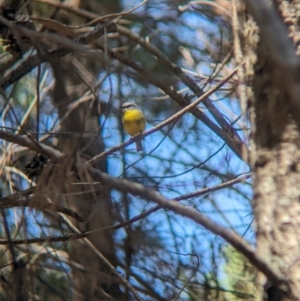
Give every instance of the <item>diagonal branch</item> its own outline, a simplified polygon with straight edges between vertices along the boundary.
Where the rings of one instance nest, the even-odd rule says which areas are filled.
[[[205,99],[216,91],[226,83],[236,74],[237,68],[235,68],[230,74],[214,87],[205,93],[193,102],[185,107],[175,114],[159,124],[149,130],[144,132],[141,136],[142,137],[146,137],[150,135],[168,125],[175,121],[186,113],[190,111],[192,109],[196,108],[197,105],[205,100]],[[87,163],[92,164],[97,161],[98,161],[119,150],[130,144],[140,137],[136,137],[138,138],[132,138],[127,142],[121,144],[101,153],[88,161]]]
[[[140,196],[146,199],[154,202],[166,209],[173,211],[194,221],[215,234],[221,237],[229,243],[240,252],[259,270],[264,273],[273,284],[277,285],[283,282],[281,277],[262,257],[258,255],[252,247],[244,240],[240,236],[216,223],[196,210],[185,206],[179,203],[167,199],[154,190],[148,188],[138,183],[129,181],[125,179],[120,179],[111,177],[105,173],[93,168],[89,168],[90,171],[96,179],[97,178],[109,187],[119,190],[119,191],[129,193]]]
[[[148,72],[142,67],[138,64],[121,55],[117,52],[98,44],[98,48],[111,57],[118,60],[124,64],[130,67],[136,71],[141,75],[148,81],[163,91],[179,104],[183,108],[191,104],[186,99],[171,88],[164,84],[160,79],[155,77]],[[221,128],[217,125],[202,112],[200,108],[194,107],[196,108],[190,108],[189,112],[191,113],[200,120],[225,142],[240,159],[244,160],[243,152],[247,149],[245,145],[238,136],[235,136],[234,131],[232,131],[232,127]],[[204,94],[201,93],[199,97],[200,97]],[[203,103],[206,101],[204,98]]]
[[[5,75],[0,81],[0,89],[5,90],[8,86],[12,84],[24,76],[28,73],[38,65],[52,58],[62,57],[71,52],[72,47],[75,48],[76,43],[85,44],[90,42],[109,32],[115,32],[117,26],[113,23],[108,23],[108,24],[96,26],[92,31],[83,34],[73,41],[65,38],[60,37],[57,35],[51,34],[51,38],[57,40],[62,41],[71,48],[68,48],[64,46],[49,50],[46,54],[42,55],[41,52],[26,58],[19,64],[14,68],[5,74]],[[24,33],[30,36],[34,36],[35,38],[44,36],[44,33],[39,33],[10,23],[4,18],[0,15],[0,22],[12,28],[16,31],[21,29]]]
[[[163,208],[159,205],[157,205],[140,214],[122,222],[115,225],[93,230],[83,232],[79,234],[75,233],[67,235],[61,236],[42,237],[26,239],[16,239],[12,240],[12,243],[17,245],[24,244],[40,243],[51,242],[57,242],[68,241],[85,238],[89,234],[98,232],[103,231],[108,231],[120,229],[130,225],[145,218],[151,214],[156,212]],[[215,186],[206,188],[174,198],[175,201],[179,201],[186,200],[225,188],[244,181],[251,177],[250,173],[240,177],[236,178],[222,183]],[[2,206],[2,202],[5,205],[17,196],[24,197],[22,196],[27,195],[33,192],[32,188],[25,191],[13,194],[15,195],[8,196],[0,200],[0,207],[6,207]],[[0,245],[6,245],[10,242],[4,239],[0,239]],[[65,214],[65,212],[61,212]]]
[[[40,143],[39,143],[28,137],[24,137],[20,135],[9,132],[2,130],[0,130],[0,139],[1,139],[20,145],[28,148],[39,153],[44,155],[48,157],[54,157],[58,159],[59,158],[63,157],[63,154],[57,150],[44,144]]]

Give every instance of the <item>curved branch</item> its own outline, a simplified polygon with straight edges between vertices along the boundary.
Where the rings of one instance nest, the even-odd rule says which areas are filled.
[[[164,197],[154,190],[148,188],[138,183],[132,182],[125,179],[120,179],[111,177],[105,173],[93,168],[89,168],[90,171],[96,179],[97,178],[109,187],[119,190],[119,191],[129,193],[140,196],[146,199],[154,202],[166,209],[170,210],[188,218],[207,229],[213,233],[221,237],[241,253],[259,270],[266,275],[271,282],[276,286],[284,281],[279,274],[259,255],[255,251],[245,240],[235,233],[219,225],[195,209],[187,207],[175,201],[169,200]],[[79,165],[78,168],[82,168]]]
[[[63,154],[57,150],[44,144],[36,142],[33,138],[23,136],[6,131],[2,130],[0,130],[0,139],[1,139],[20,145],[28,148],[39,153],[44,155],[48,157],[54,157],[58,159],[63,157]]]
[[[63,42],[67,47],[63,46],[55,47],[51,49],[46,52],[41,49],[39,53],[33,55],[26,58],[19,64],[13,69],[8,72],[3,77],[0,81],[0,89],[4,90],[10,85],[24,76],[37,66],[37,65],[46,61],[53,58],[61,57],[71,52],[74,47],[79,50],[84,50],[80,45],[79,49],[75,44],[86,44],[102,36],[107,33],[116,31],[116,24],[111,22],[110,23],[97,25],[93,30],[78,36],[79,37],[74,40],[60,37],[59,35],[51,34],[47,33],[48,37],[58,42]],[[10,22],[6,19],[0,15],[0,23],[1,23],[10,28],[11,28],[12,32],[17,31],[15,32],[21,31],[30,38],[30,37],[39,38],[43,38],[45,33],[42,34],[32,30],[21,27]]]

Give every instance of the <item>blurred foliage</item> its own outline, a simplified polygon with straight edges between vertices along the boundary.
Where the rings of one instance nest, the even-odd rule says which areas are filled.
[[[225,255],[226,261],[223,268],[226,276],[223,281],[226,286],[232,292],[226,292],[226,300],[243,300],[247,295],[247,300],[254,300],[255,292],[255,288],[256,270],[242,254],[238,252],[231,246],[226,246],[224,251]]]

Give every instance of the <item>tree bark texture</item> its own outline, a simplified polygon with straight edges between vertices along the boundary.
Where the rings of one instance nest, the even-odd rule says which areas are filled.
[[[59,174],[55,198],[85,218],[83,223],[73,220],[74,224],[81,232],[104,228],[114,224],[114,220],[109,190],[100,184],[94,186],[90,184],[81,184],[95,182],[90,175],[83,170],[78,172],[76,176],[68,178],[64,175],[72,174],[72,170],[66,173],[63,166],[68,169],[77,158],[89,159],[102,152],[104,148],[100,127],[100,109],[98,99],[80,104],[64,119],[65,115],[70,109],[70,104],[79,98],[92,87],[96,80],[98,72],[106,67],[89,56],[70,54],[65,57],[50,62],[55,78],[55,86],[53,90],[53,103],[57,109],[60,120],[65,119],[61,123],[61,133],[74,133],[74,138],[66,138],[63,134],[59,139],[58,143],[60,149],[66,156],[65,162],[58,162],[63,174]],[[73,241],[69,252],[74,282],[74,291],[73,300],[99,300],[120,298],[119,284],[117,284],[109,270],[98,258],[94,252],[83,241]],[[113,266],[117,266],[113,237],[113,233],[108,231],[99,231],[86,236],[94,245],[110,262]],[[106,172],[106,161],[100,161],[95,167]],[[80,5],[80,1],[75,1],[70,4],[76,7]],[[89,133],[90,137],[79,136],[85,132]],[[83,3],[87,9],[89,0]],[[110,1],[116,5],[119,1]],[[96,10],[101,13],[101,6]],[[97,2],[91,1],[94,6]],[[58,17],[64,19],[64,15]],[[85,73],[88,77],[82,77]],[[78,69],[81,63],[82,68]]]
[[[259,32],[254,22],[248,21],[245,28],[246,44],[248,48],[246,56],[248,67],[246,76],[252,80],[252,86],[253,90],[250,94],[250,109],[253,129],[252,134],[252,163],[254,178],[254,212],[256,224],[257,244],[257,250],[260,255],[281,274],[288,285],[283,288],[287,295],[287,299],[292,300],[293,298],[300,299],[300,188],[300,138],[299,129],[292,117],[286,88],[282,84],[282,78],[276,67],[276,63],[270,57],[269,50],[261,39],[257,44]],[[299,31],[296,27],[299,17],[299,1],[286,1],[282,0],[275,3],[278,9],[280,16],[289,28],[290,36],[296,44]]]

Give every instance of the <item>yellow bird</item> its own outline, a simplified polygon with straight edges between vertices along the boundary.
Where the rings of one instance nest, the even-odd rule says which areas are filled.
[[[146,120],[144,115],[137,105],[133,103],[127,102],[125,102],[125,103],[121,105],[122,113],[123,111],[122,122],[125,130],[129,135],[133,137],[143,133],[146,124]],[[143,147],[142,144],[141,139],[140,139],[136,141],[136,150],[139,151],[143,151]]]

